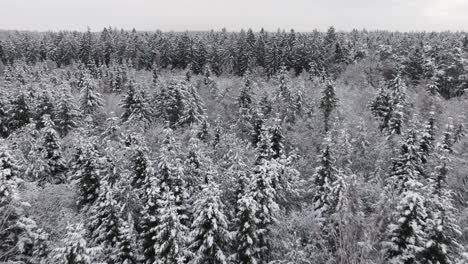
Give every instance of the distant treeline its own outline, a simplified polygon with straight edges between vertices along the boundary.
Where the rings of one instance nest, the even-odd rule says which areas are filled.
[[[101,33],[88,32],[21,32],[3,31],[9,36],[0,38],[0,60],[5,64],[13,64],[20,61],[30,64],[51,60],[61,67],[77,62],[93,67],[108,66],[112,64],[126,64],[137,69],[150,70],[154,68],[189,69],[195,74],[202,74],[207,66],[216,75],[227,73],[242,76],[247,71],[259,72],[268,76],[275,75],[281,67],[292,70],[298,75],[306,71],[316,75],[324,74],[333,77],[344,70],[347,65],[366,59],[379,63],[378,71],[398,67],[403,68],[404,75],[415,84],[423,80],[429,80],[438,87],[440,94],[446,98],[461,95],[468,87],[467,67],[468,37],[463,33],[442,32],[438,33],[406,33],[382,31],[366,31],[338,32],[331,26],[327,32],[298,33],[293,30],[289,31],[268,32],[263,29],[259,32],[248,31],[232,32],[223,31],[199,32],[146,32],[128,31],[106,28]]]

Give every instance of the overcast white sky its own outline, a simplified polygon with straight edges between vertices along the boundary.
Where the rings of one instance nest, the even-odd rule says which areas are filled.
[[[165,31],[202,30],[227,28],[229,30],[237,30],[250,27],[256,31],[263,27],[268,30],[273,31],[279,28],[286,29],[294,28],[298,31],[324,30],[333,24],[338,30],[350,30],[354,28],[379,29],[407,31],[426,31],[461,30],[468,31],[468,0],[164,0],[4,0],[0,0],[0,29],[36,30],[86,30],[87,26],[96,32],[107,26],[127,29],[150,30],[160,29]]]

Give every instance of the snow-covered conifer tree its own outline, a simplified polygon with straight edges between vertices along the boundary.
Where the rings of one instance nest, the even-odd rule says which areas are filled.
[[[331,113],[335,110],[338,105],[338,99],[336,95],[334,85],[330,82],[328,82],[322,92],[322,97],[320,103],[320,109],[322,110],[324,117],[324,126],[325,132],[328,132],[329,128],[329,121]]]
[[[91,264],[95,263],[95,256],[100,252],[100,248],[94,247],[88,247],[88,244],[84,237],[85,231],[82,224],[77,224],[73,225],[69,225],[67,228],[67,233],[61,244],[63,246],[55,249],[56,253],[54,257],[57,263],[64,264]]]
[[[227,264],[227,249],[230,239],[230,234],[228,230],[228,220],[224,213],[224,206],[221,200],[219,187],[214,183],[210,183],[205,186],[194,204],[194,220],[192,226],[190,249],[194,255],[189,263],[198,264],[204,263],[209,264]]]
[[[235,247],[234,255],[232,257],[235,263],[242,264],[252,264],[259,263],[258,253],[261,251],[258,244],[257,227],[259,221],[256,216],[259,209],[253,197],[249,194],[244,194],[237,202],[237,208],[236,206],[237,213],[234,221],[235,231],[234,241]]]
[[[80,94],[80,108],[82,112],[86,115],[88,115],[96,113],[99,109],[103,107],[103,100],[100,93],[95,90],[97,90],[96,85],[92,79],[87,75],[85,75],[83,86],[81,89]]]

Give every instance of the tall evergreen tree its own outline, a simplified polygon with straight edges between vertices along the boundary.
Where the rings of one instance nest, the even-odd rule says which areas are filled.
[[[149,176],[151,164],[147,156],[146,149],[138,146],[134,149],[131,157],[131,161],[132,179],[131,184],[133,188],[138,189],[142,188],[147,177]]]
[[[79,180],[78,184],[79,192],[79,199],[78,204],[81,206],[85,206],[93,204],[97,200],[99,195],[101,175],[100,176],[101,171],[97,152],[94,148],[94,146],[86,146],[80,158],[78,165],[77,176]]]
[[[32,113],[25,94],[20,92],[10,103],[10,107],[7,113],[9,117],[8,123],[9,131],[11,132],[22,127],[27,124],[30,123],[30,119],[34,117]]]
[[[164,193],[161,200],[160,199],[161,206],[158,212],[159,223],[155,228],[155,238],[156,242],[154,246],[157,257],[157,261],[154,263],[169,264],[171,263],[180,264],[186,263],[189,255],[187,248],[187,235],[188,229],[182,222],[178,209],[176,198],[172,192],[169,191]]]
[[[405,264],[410,263],[424,263],[421,256],[424,252],[427,241],[427,234],[425,233],[427,216],[427,210],[425,206],[425,199],[421,194],[413,190],[408,190],[402,193],[397,209],[394,216],[393,223],[388,226],[388,236],[387,240],[384,244],[385,247],[386,259],[391,263]],[[416,181],[411,180],[407,183],[410,185],[415,185]]]
[[[401,147],[399,156],[393,160],[392,168],[389,176],[387,180],[391,186],[397,193],[401,193],[408,189],[407,183],[418,182],[424,174],[421,166],[422,162],[418,139],[417,136],[417,131],[411,128],[407,133],[406,138]]]
[[[46,182],[54,183],[57,184],[64,183],[66,179],[65,175],[66,169],[66,163],[61,153],[60,143],[59,139],[58,134],[54,128],[54,123],[47,114],[43,118],[43,123],[44,127],[42,130],[43,138],[42,146],[43,144],[43,153],[41,158],[44,160],[45,166],[42,170],[42,172],[38,172],[40,178],[38,179],[39,185],[43,185]]]
[[[67,233],[61,244],[64,246],[56,249],[56,254],[54,257],[57,262],[61,264],[90,264],[94,263],[96,255],[99,253],[100,249],[98,248],[92,248],[88,247],[88,244],[84,237],[85,231],[82,224],[78,224],[74,225],[69,225],[67,228]]]
[[[252,264],[259,263],[258,252],[260,251],[258,243],[257,228],[258,220],[256,216],[258,208],[254,199],[249,195],[243,195],[237,202],[237,212],[235,220],[235,252],[233,256],[234,262],[240,264]]]
[[[434,112],[431,112],[429,118],[424,126],[424,130],[422,132],[420,140],[420,145],[421,159],[422,163],[427,163],[428,159],[429,156],[434,148],[435,132],[436,126],[435,128],[435,123]]]
[[[323,216],[329,215],[329,214],[334,212],[333,201],[336,200],[333,196],[335,192],[334,191],[335,182],[338,180],[338,170],[335,166],[335,159],[333,156],[332,150],[329,142],[325,142],[318,160],[319,164],[316,168],[313,177],[312,190],[313,188],[313,196],[312,200],[314,208],[319,213]],[[325,141],[331,141],[328,137]]]
[[[423,255],[424,260],[433,263],[456,263],[460,258],[463,247],[460,243],[461,229],[457,222],[456,215],[457,210],[454,206],[452,200],[453,194],[447,185],[447,175],[449,170],[447,164],[450,160],[441,154],[438,159],[439,165],[435,167],[435,171],[431,176],[429,198],[428,223],[427,227],[428,233],[428,240]]]
[[[107,185],[102,185],[100,192],[99,197],[96,201],[95,205],[91,208],[90,221],[87,228],[89,229],[91,238],[95,244],[102,245],[107,249],[115,247],[119,241],[121,234],[119,224],[121,220],[119,216],[120,207],[118,203],[115,199],[111,187]]]
[[[229,244],[230,238],[230,234],[228,230],[228,226],[227,217],[223,214],[224,206],[221,201],[219,188],[215,183],[210,183],[204,187],[199,197],[194,204],[194,220],[192,226],[192,239],[189,248],[193,251],[194,256],[189,263],[199,264],[203,263],[212,264],[223,264],[227,263],[227,247]]]
[[[73,101],[69,92],[66,91],[62,93],[61,98],[58,103],[55,115],[55,122],[57,130],[62,137],[66,136],[71,130],[77,127],[77,122],[80,115],[77,107]]]
[[[324,117],[324,126],[325,132],[328,132],[330,127],[329,126],[329,121],[331,113],[335,110],[338,105],[338,98],[336,97],[335,90],[331,82],[328,82],[325,87],[325,88],[322,92],[322,97],[320,103],[320,109],[322,110]]]
[[[103,107],[103,99],[101,98],[101,94],[96,91],[96,86],[93,81],[88,77],[90,76],[85,76],[84,82],[80,92],[80,108],[82,112],[86,115],[88,115],[96,113],[99,109]]]
[[[44,127],[43,118],[44,115],[49,115],[49,116],[51,120],[55,120],[55,110],[54,103],[49,93],[45,92],[43,92],[38,98],[38,103],[36,109],[35,117],[36,127],[39,130],[43,128]]]
[[[146,98],[144,91],[141,88],[137,90],[134,84],[130,84],[128,87],[127,94],[123,100],[122,100],[120,105],[124,110],[121,116],[121,120],[124,122],[141,122],[145,126],[149,125],[151,121],[151,115]]]

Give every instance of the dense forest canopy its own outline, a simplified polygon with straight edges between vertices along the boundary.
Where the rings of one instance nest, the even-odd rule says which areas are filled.
[[[325,32],[266,31],[154,32],[125,31],[107,28],[100,32],[6,32],[0,39],[0,262],[88,264],[95,263],[123,264],[140,263],[276,264],[342,263],[455,264],[468,262],[468,212],[467,201],[468,141],[465,130],[468,111],[468,35],[458,32],[411,32],[363,31],[340,32],[331,27]]]

